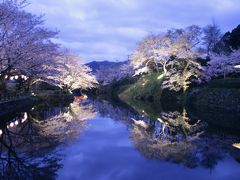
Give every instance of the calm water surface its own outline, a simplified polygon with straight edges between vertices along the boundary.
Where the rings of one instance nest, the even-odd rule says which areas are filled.
[[[213,128],[207,123],[196,117],[189,118],[188,112],[184,110],[180,111],[170,111],[154,110],[154,107],[144,106],[138,104],[132,108],[120,105],[116,105],[107,101],[99,100],[89,100],[82,102],[74,102],[68,105],[59,105],[51,106],[44,104],[40,104],[24,112],[14,114],[2,117],[1,132],[0,163],[1,179],[50,179],[73,180],[84,179],[108,180],[117,179],[121,180],[172,179],[203,179],[236,180],[240,179],[240,150],[232,145],[240,142],[240,137],[237,132],[229,131],[224,131],[218,128]]]

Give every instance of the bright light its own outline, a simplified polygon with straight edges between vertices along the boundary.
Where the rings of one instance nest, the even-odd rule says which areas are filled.
[[[144,83],[141,85],[144,86],[146,84]]]
[[[12,121],[10,124],[10,127],[14,127],[14,123]]]
[[[26,112],[25,111],[23,119],[21,121],[22,123],[26,121],[28,117]]]
[[[21,75],[21,77],[22,79],[27,80],[27,76],[23,75]]]
[[[232,145],[234,147],[240,149],[240,143],[236,143]]]
[[[163,120],[161,118],[157,118],[157,119],[160,123],[164,124]]]
[[[4,134],[3,133],[3,132],[0,128],[0,135]]]
[[[14,80],[14,79],[13,75],[11,78],[10,76],[10,80]]]
[[[18,75],[15,75],[15,79],[17,80],[19,78]]]
[[[162,74],[160,75],[159,75],[157,79],[158,79],[158,80],[163,78],[164,75]]]
[[[233,67],[239,69],[240,69],[240,65],[236,65],[236,66]]]
[[[14,123],[16,125],[20,124],[19,123],[17,119]]]
[[[6,75],[5,78],[6,79],[9,77]]]

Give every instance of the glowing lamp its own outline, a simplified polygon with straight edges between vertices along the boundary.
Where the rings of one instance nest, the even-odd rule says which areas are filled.
[[[14,127],[14,123],[12,121],[10,124],[10,127]]]

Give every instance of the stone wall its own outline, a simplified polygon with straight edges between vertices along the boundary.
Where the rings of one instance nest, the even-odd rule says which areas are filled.
[[[11,113],[14,112],[12,113],[23,110],[27,108],[29,108],[34,105],[37,101],[38,100],[32,97],[26,97],[24,98],[18,99],[0,103],[0,116]]]
[[[235,88],[237,89],[231,88],[232,89],[220,88],[204,88],[197,91],[190,96],[189,100],[191,104],[196,107],[199,106],[203,106],[211,108],[227,110],[235,112],[237,111],[240,112],[240,89]]]

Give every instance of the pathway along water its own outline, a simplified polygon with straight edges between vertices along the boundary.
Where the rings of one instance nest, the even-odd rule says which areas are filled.
[[[113,179],[120,180],[149,179],[153,180],[162,179],[195,179],[193,180],[230,179],[237,180],[240,176],[240,149],[232,145],[240,141],[240,136],[236,134],[230,134],[207,127],[207,124],[201,121],[189,119],[185,111],[181,112],[176,111],[162,112],[158,111],[152,116],[149,114],[147,109],[140,107],[134,110],[128,107],[116,105],[107,101],[93,100],[74,102],[68,105],[49,106],[42,104],[37,105],[28,111],[11,116],[5,116],[5,122],[0,125],[1,132],[0,145],[1,154],[0,163],[0,179],[59,179],[66,180],[79,179],[90,180],[95,179],[100,180]],[[153,121],[147,117],[157,118]]]

